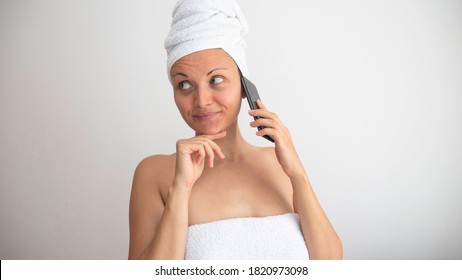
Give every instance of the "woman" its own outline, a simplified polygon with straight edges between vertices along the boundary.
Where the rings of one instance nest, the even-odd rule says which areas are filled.
[[[172,28],[166,40],[168,74],[173,87],[175,102],[184,120],[195,132],[194,138],[177,140],[175,154],[151,156],[143,160],[136,169],[133,182],[130,206],[130,259],[251,259],[288,258],[339,259],[343,256],[341,242],[317,200],[292,141],[288,130],[274,113],[270,112],[262,102],[258,101],[259,109],[249,111],[250,116],[260,118],[250,123],[251,127],[266,126],[263,130],[257,132],[258,136],[268,135],[274,138],[275,148],[255,147],[246,142],[239,131],[238,116],[243,96],[239,71],[246,75],[247,71],[243,49],[242,35],[247,29],[245,20],[235,1],[220,0],[192,1],[185,0],[178,2],[174,10]]]

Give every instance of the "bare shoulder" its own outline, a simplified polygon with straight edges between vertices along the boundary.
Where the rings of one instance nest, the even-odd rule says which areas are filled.
[[[272,161],[276,160],[277,162],[277,158],[275,152],[275,148],[273,147],[256,147],[256,153],[258,153],[258,156],[263,159],[266,160]]]
[[[262,147],[258,148],[262,151],[262,153],[266,154],[268,156],[275,157],[275,148],[273,147]]]
[[[278,161],[274,147],[255,147],[255,153],[254,157],[259,159],[258,164],[263,170],[266,174],[271,174],[270,177],[274,180],[286,180],[286,182],[288,178]]]
[[[258,166],[265,172],[271,172],[271,174],[279,176],[284,176],[285,174],[282,169],[277,158],[276,153],[274,147],[253,147],[252,151],[249,155],[253,162],[258,162]]]
[[[133,180],[133,188],[142,189],[144,192],[149,191],[157,191],[161,193],[165,192],[162,190],[167,184],[171,183],[171,179],[173,175],[175,162],[175,154],[171,155],[155,155],[144,158],[137,166],[135,172]]]
[[[155,155],[147,157],[142,160],[141,161],[136,168],[135,173],[139,175],[151,177],[151,176],[156,175],[164,174],[166,170],[174,166],[175,159],[175,155],[174,154],[170,155]]]

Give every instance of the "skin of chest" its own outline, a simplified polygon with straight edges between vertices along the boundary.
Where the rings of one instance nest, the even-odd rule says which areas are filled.
[[[218,165],[211,169],[207,169],[193,187],[190,198],[189,205],[189,225],[237,217],[243,217],[266,216],[285,213],[293,211],[292,200],[292,190],[289,179],[282,173],[278,164],[272,164],[267,162],[261,163],[249,160],[243,160],[243,162]]]

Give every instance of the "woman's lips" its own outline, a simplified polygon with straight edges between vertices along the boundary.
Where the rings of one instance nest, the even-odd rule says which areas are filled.
[[[201,113],[198,113],[192,116],[195,118],[201,121],[209,120],[213,118],[220,113],[218,112],[205,112]]]

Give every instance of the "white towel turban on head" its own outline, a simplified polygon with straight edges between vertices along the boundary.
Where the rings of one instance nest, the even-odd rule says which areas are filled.
[[[242,36],[248,32],[248,27],[247,22],[238,5],[234,0],[179,0],[173,10],[171,29],[166,39],[164,45],[167,51],[167,73],[171,82],[170,72],[172,65],[179,59],[184,56],[198,51],[207,49],[220,48],[227,52],[234,60],[244,76],[248,74],[245,57],[245,43]]]

